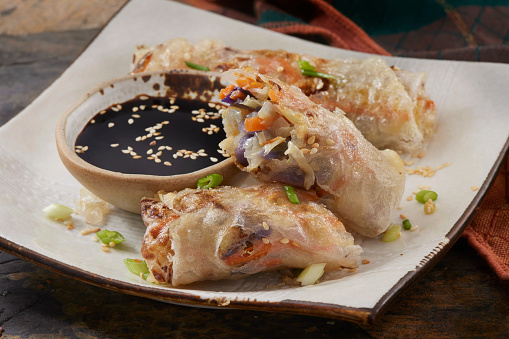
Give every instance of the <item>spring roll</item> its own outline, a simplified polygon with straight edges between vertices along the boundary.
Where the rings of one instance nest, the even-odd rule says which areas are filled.
[[[224,129],[227,137],[219,146],[234,157],[238,167],[263,182],[280,182],[297,187],[316,190],[325,204],[338,215],[348,229],[369,237],[374,237],[385,231],[390,225],[394,210],[399,206],[405,183],[405,170],[403,162],[395,151],[389,150],[380,151],[367,141],[351,121],[338,109],[332,112],[313,102],[298,88],[260,74],[250,68],[240,70],[231,70],[225,73],[222,79],[231,84],[220,92],[220,97],[231,105],[222,112]]]
[[[370,142],[381,150],[387,148],[406,153],[416,153],[423,148],[434,132],[437,115],[435,105],[425,90],[426,74],[422,72],[411,72],[389,66],[381,57],[370,57],[364,60],[346,59],[326,59],[279,50],[239,50],[225,46],[223,42],[215,40],[202,40],[193,45],[187,39],[174,39],[152,47],[138,46],[133,59],[132,72],[137,72],[183,68],[189,68],[185,61],[208,67],[212,71],[218,72],[250,66],[262,74],[277,78],[284,82],[297,86],[313,101],[333,111],[339,107]],[[309,66],[322,75],[302,75],[302,62],[307,62]]]
[[[311,192],[296,190],[300,204],[290,202],[281,184],[262,184],[262,185],[243,188],[225,186],[207,190],[191,189],[161,195],[159,200],[146,198],[142,200],[142,217],[147,229],[143,240],[141,252],[154,278],[160,282],[170,283],[175,286],[205,280],[236,279],[264,271],[286,268],[304,268],[315,263],[326,263],[325,270],[351,269],[357,266],[362,248],[355,244],[352,235],[346,231],[342,223],[318,201],[318,197]]]

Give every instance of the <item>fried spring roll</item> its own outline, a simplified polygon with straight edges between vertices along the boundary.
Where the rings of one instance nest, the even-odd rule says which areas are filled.
[[[313,101],[331,110],[340,108],[370,142],[380,149],[388,148],[405,153],[415,153],[422,149],[433,133],[437,116],[436,108],[425,89],[426,76],[424,72],[411,72],[389,66],[381,57],[371,57],[364,60],[342,59],[327,59],[287,52],[283,50],[238,50],[224,45],[221,41],[211,40],[203,40],[194,45],[184,39],[174,39],[162,44],[150,47],[139,46],[134,55],[132,72],[138,72],[179,68],[187,69],[186,61],[209,67],[211,71],[221,72],[251,66],[262,74],[277,78],[289,84],[297,86]],[[306,61],[315,71],[332,77],[302,75],[302,61]]]
[[[395,151],[389,150],[380,151],[367,141],[349,119],[339,110],[332,112],[313,102],[296,87],[288,85],[276,79],[259,74],[250,68],[240,70],[231,70],[223,74],[223,80],[230,83],[219,95],[230,105],[223,113],[223,123],[227,138],[219,145],[234,157],[239,168],[250,173],[263,182],[280,182],[297,187],[316,190],[330,209],[339,216],[347,228],[372,238],[385,231],[390,225],[394,210],[399,206],[405,185],[405,170],[403,162]]]
[[[286,268],[304,268],[315,263],[326,263],[325,270],[333,270],[356,267],[362,250],[337,218],[319,202],[317,196],[309,192],[296,190],[300,204],[294,204],[290,202],[281,184],[266,184],[247,188],[221,187],[208,190],[190,189],[163,195],[161,201],[146,198],[142,200],[142,217],[147,228],[142,245],[141,253],[156,281],[180,285],[205,280],[236,279],[264,271]]]

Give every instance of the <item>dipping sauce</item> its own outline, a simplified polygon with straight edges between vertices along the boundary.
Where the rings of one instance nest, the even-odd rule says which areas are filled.
[[[184,174],[205,168],[225,159],[228,155],[217,146],[226,137],[222,127],[222,122],[219,110],[225,106],[193,100],[140,95],[132,100],[112,106],[100,112],[89,121],[77,138],[74,151],[85,161],[100,168],[128,174],[167,175]]]

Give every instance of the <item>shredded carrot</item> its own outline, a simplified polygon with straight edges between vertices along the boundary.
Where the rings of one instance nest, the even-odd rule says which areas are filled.
[[[233,100],[241,99],[245,99],[247,95],[241,91],[239,90],[235,90],[230,93],[230,98]]]
[[[263,84],[258,82],[252,82],[251,85],[250,83],[248,88],[263,88]]]
[[[253,82],[254,82],[254,79],[247,77],[243,77],[245,78],[240,78],[236,80],[236,82],[238,86],[243,88]]]
[[[265,130],[267,127],[263,124],[263,120],[260,117],[256,116],[257,117],[246,118],[244,124],[245,124],[245,128],[247,132],[251,132]]]
[[[269,97],[271,101],[275,102],[279,101],[277,99],[276,92],[272,89],[270,89],[268,95],[269,93]]]
[[[230,93],[235,87],[232,83],[225,88],[222,89],[219,94],[219,99],[223,99],[229,95],[227,94],[231,94]]]
[[[272,246],[270,243],[266,244],[260,241],[254,243],[252,247],[250,252],[246,252],[239,249],[239,250],[235,252],[231,255],[223,259],[226,264],[230,266],[233,266],[241,264],[246,263],[253,260],[262,258],[268,254]]]

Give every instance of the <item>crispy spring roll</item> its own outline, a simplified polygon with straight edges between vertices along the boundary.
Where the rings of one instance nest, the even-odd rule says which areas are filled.
[[[338,215],[348,229],[372,238],[385,231],[390,225],[394,210],[399,206],[405,183],[405,170],[403,162],[395,151],[389,150],[380,151],[367,141],[349,119],[338,109],[332,112],[313,102],[296,87],[288,85],[276,79],[262,75],[249,68],[224,72],[223,80],[231,84],[220,92],[221,99],[231,105],[223,112],[223,123],[227,138],[219,145],[234,157],[239,168],[250,173],[263,182],[279,182],[306,189],[315,189],[329,208]]]
[[[300,204],[294,204],[290,202],[281,184],[266,184],[247,188],[221,187],[208,190],[187,189],[180,192],[163,194],[160,200],[142,199],[142,217],[147,228],[142,245],[141,253],[155,279],[160,282],[170,283],[175,286],[205,280],[236,279],[264,271],[286,268],[304,268],[315,263],[326,263],[325,270],[333,270],[356,267],[362,251],[338,219],[318,201],[317,196],[307,191],[296,191]]]
[[[432,136],[437,116],[435,106],[425,89],[426,76],[424,72],[411,72],[389,66],[381,57],[371,57],[364,60],[342,59],[327,59],[287,52],[283,50],[238,50],[225,46],[223,42],[214,40],[203,40],[194,45],[184,39],[174,39],[162,44],[150,47],[139,46],[134,54],[132,72],[138,72],[179,68],[188,68],[185,61],[208,67],[212,71],[218,72],[250,66],[262,74],[277,78],[289,84],[297,86],[313,101],[333,111],[336,107],[344,111],[366,138],[379,149],[389,148],[400,152],[415,153],[424,147],[425,142]],[[313,70],[331,77],[324,77],[302,74],[303,61],[307,61]]]

